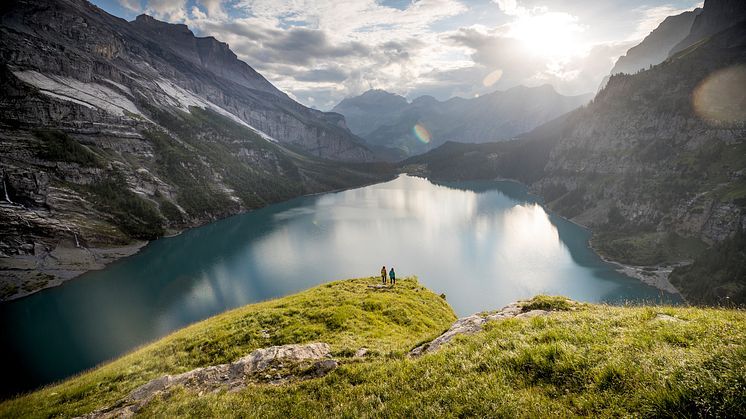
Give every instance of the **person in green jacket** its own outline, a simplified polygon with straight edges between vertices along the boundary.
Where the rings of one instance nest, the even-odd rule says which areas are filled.
[[[392,286],[395,285],[396,281],[395,272],[393,266],[389,272],[390,282]]]

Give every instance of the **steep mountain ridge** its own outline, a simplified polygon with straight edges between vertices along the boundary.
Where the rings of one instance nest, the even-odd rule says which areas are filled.
[[[619,58],[609,74],[616,74],[620,73],[633,74],[638,71],[663,62],[669,55],[670,50],[689,35],[695,18],[700,14],[702,9],[697,9],[666,18],[649,34],[637,45],[629,49],[624,56]]]
[[[687,37],[674,46],[668,54],[671,56],[729,27],[746,20],[746,4],[741,0],[705,0],[702,12],[695,17],[694,21]]]
[[[705,39],[653,68],[633,75],[615,74],[589,106],[574,111],[523,136],[517,141],[480,145],[454,144],[404,162],[407,169],[439,180],[505,177],[521,180],[546,199],[550,208],[569,218],[594,229],[593,246],[605,255],[623,263],[652,266],[663,264],[668,272],[678,264],[698,260],[693,266],[703,263],[707,247],[730,249],[745,242],[737,237],[746,227],[746,100],[742,88],[746,80],[746,23],[742,22]],[[671,278],[689,301],[718,304],[728,301],[746,302],[746,251],[737,248],[727,254],[739,256],[701,275],[681,277],[682,268],[675,269]]]
[[[284,99],[288,99],[287,95],[276,88],[246,63],[242,61],[232,52],[227,44],[219,41],[213,37],[196,37],[190,29],[184,24],[172,24],[160,21],[148,15],[139,15],[135,20],[128,23],[140,33],[162,41],[162,45],[180,56],[220,77],[224,78],[248,88],[270,93]]]
[[[550,84],[531,88],[520,86],[504,91],[497,91],[472,99],[454,98],[441,102],[430,96],[421,96],[409,103],[402,97],[385,92],[368,92],[358,97],[345,99],[333,109],[351,121],[367,121],[351,124],[350,128],[373,146],[397,149],[404,156],[423,153],[448,141],[479,142],[507,139],[528,131],[540,124],[585,104],[591,99],[591,95],[567,96],[559,95]],[[430,134],[428,139],[418,138],[412,129],[418,124]]]
[[[16,0],[0,4],[0,83],[3,92],[0,98],[0,202],[0,299],[21,296],[69,278],[136,251],[143,241],[291,197],[370,183],[389,178],[391,170],[377,165],[335,162],[321,157],[363,162],[373,157],[369,150],[345,128],[341,115],[308,109],[290,99],[233,54],[227,45],[212,38],[195,38],[185,25],[172,25],[143,16],[130,23],[115,17],[83,0]]]

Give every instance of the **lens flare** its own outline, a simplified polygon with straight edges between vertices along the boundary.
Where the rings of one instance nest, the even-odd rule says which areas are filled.
[[[729,124],[741,122],[746,122],[746,65],[737,65],[712,73],[703,80],[699,84],[694,90],[692,96],[693,107],[698,116],[711,123],[718,124]]]
[[[483,84],[485,87],[489,87],[496,83],[498,81],[499,81],[503,74],[503,72],[501,69],[497,69],[492,72],[486,76],[483,80]]]
[[[417,139],[423,143],[428,144],[431,140],[431,136],[427,129],[426,129],[422,123],[417,123],[413,128],[413,132]]]

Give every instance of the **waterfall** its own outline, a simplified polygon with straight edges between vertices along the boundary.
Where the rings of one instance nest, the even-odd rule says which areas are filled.
[[[68,225],[64,227],[69,231],[69,232],[73,234],[75,240],[76,248],[81,248],[82,246],[80,245],[78,237],[76,232],[74,231]]]
[[[7,186],[5,181],[5,177],[3,175],[3,186],[5,197],[5,199],[9,204],[13,204],[9,197]]]

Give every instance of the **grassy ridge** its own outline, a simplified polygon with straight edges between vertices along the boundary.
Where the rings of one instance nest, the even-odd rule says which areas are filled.
[[[231,361],[260,346],[321,340],[330,344],[341,366],[323,378],[281,385],[253,384],[235,393],[222,392],[199,395],[179,387],[166,398],[158,398],[138,413],[146,417],[498,417],[695,417],[746,417],[746,311],[676,307],[616,307],[586,304],[570,305],[558,298],[538,297],[524,304],[524,309],[558,309],[547,317],[489,322],[482,333],[458,337],[437,352],[417,358],[405,357],[406,351],[441,333],[455,318],[447,302],[408,278],[393,290],[374,291],[365,287],[376,278],[332,282],[286,298],[247,306],[195,324],[101,368],[43,390],[0,404],[0,417],[73,416],[112,404],[148,379],[201,366]],[[350,357],[353,351],[361,347],[371,348],[372,356],[360,359]]]
[[[219,393],[198,397],[185,390],[149,405],[143,413],[144,417],[386,417],[644,417],[745,417],[746,410],[746,313],[726,310],[658,307],[628,308],[589,305],[579,311],[556,313],[544,318],[503,320],[489,324],[486,332],[460,338],[438,352],[416,359],[397,358],[348,363],[324,378],[286,386],[256,386],[237,393]],[[680,322],[656,320],[657,313],[665,313],[684,320]]]
[[[187,327],[102,367],[33,393],[0,404],[0,417],[66,417],[77,416],[115,403],[136,387],[162,375],[184,372],[198,367],[231,362],[258,348],[293,343],[328,342],[337,356],[345,356],[364,346],[380,356],[400,357],[417,343],[435,337],[448,327],[455,318],[452,309],[443,299],[421,286],[414,278],[401,280],[393,290],[377,291],[367,289],[367,284],[378,283],[380,279],[366,278],[328,283],[291,296],[238,308]]]

